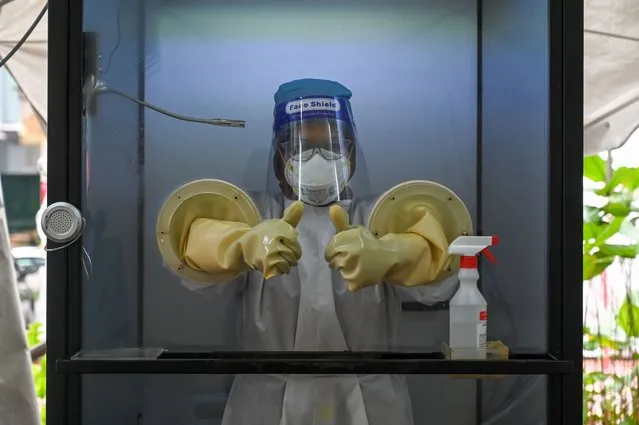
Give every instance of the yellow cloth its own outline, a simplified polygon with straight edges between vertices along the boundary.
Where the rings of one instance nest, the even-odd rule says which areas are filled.
[[[450,265],[451,259],[448,253],[448,243],[442,227],[427,209],[422,209],[423,215],[420,220],[401,234],[387,234],[377,240],[367,228],[360,226],[349,226],[347,214],[340,205],[332,205],[329,212],[337,232],[326,247],[325,258],[331,268],[339,270],[346,282],[350,291],[354,291],[383,282],[396,285],[410,287],[428,284],[435,280],[440,273]]]
[[[303,202],[298,201],[291,204],[285,211],[282,219],[265,220],[252,228],[246,224],[237,222],[197,218],[192,222],[187,236],[182,242],[180,248],[181,259],[190,267],[196,270],[211,274],[211,283],[222,283],[230,281],[249,268],[263,272],[265,279],[289,273],[301,257],[301,248],[298,242],[298,233],[295,228],[303,216]]]

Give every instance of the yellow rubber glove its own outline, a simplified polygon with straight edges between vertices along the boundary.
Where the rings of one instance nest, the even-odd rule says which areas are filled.
[[[186,239],[182,243],[181,248],[182,257],[189,267],[211,274],[212,283],[221,283],[230,281],[249,268],[261,271],[266,279],[289,273],[301,257],[301,248],[297,240],[298,234],[295,228],[303,216],[303,202],[298,201],[291,204],[285,211],[282,219],[265,220],[252,228],[245,223],[205,219],[195,219],[191,225]]]
[[[329,214],[337,232],[326,247],[325,258],[331,268],[340,271],[351,292],[383,282],[396,285],[410,287],[429,284],[450,264],[451,259],[448,253],[448,243],[442,228],[432,215],[425,208],[423,217],[403,234],[388,234],[377,240],[367,228],[360,226],[349,226],[348,215],[340,205],[330,206]]]

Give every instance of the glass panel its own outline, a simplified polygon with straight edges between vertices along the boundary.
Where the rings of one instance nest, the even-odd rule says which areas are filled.
[[[549,153],[549,80],[548,3],[541,1],[505,2],[497,8],[485,8],[483,16],[482,59],[483,72],[482,121],[482,136],[481,227],[483,231],[498,234],[504,243],[494,251],[499,263],[495,266],[487,262],[482,270],[482,291],[488,302],[491,318],[488,332],[493,338],[507,341],[510,347],[529,352],[547,351],[548,327],[559,325],[547,321],[548,285],[548,263]],[[550,282],[552,286],[562,282]]]
[[[545,339],[543,289],[545,222],[535,227],[536,281],[520,279],[530,254],[512,250],[519,231],[497,219],[514,201],[491,190],[483,179],[481,195],[490,197],[491,210],[484,212],[482,226],[477,223],[478,194],[477,7],[475,1],[328,2],[242,1],[106,2],[86,0],[84,29],[98,33],[100,73],[86,101],[95,105],[85,123],[85,279],[83,289],[83,348],[91,350],[140,346],[185,350],[439,350],[449,336],[448,310],[402,311],[402,302],[444,305],[457,290],[458,257],[446,255],[449,242],[480,227],[485,234],[499,233],[507,248],[495,250],[501,266],[488,266],[490,279],[487,295],[491,312],[489,334],[516,348],[543,349],[539,342]],[[534,107],[537,118],[548,111],[542,101],[530,104],[529,91],[508,90],[508,107],[517,112],[520,102],[528,105],[524,113],[512,112],[512,135],[528,131],[516,119]],[[246,121],[245,128],[172,118],[127,99],[123,94],[184,116]],[[522,71],[515,79],[540,89],[546,80],[544,62],[536,68],[540,75]],[[496,119],[493,115],[484,135],[484,145],[513,144],[501,138],[485,141]],[[531,149],[546,145],[545,137],[525,138]],[[387,190],[415,179],[439,184],[408,184],[384,197]],[[521,168],[509,167],[499,181],[508,182]],[[501,20],[521,10],[503,5]],[[521,54],[516,61],[538,60],[539,56]],[[536,166],[543,170],[545,157],[537,155]],[[504,90],[489,98],[497,103]],[[516,311],[525,298],[528,308]]]
[[[474,425],[480,422],[493,425],[508,425],[516,423],[546,424],[546,377],[513,376],[496,379],[459,379],[446,376],[390,376],[386,375],[351,377],[286,378],[282,377],[246,375],[235,379],[231,376],[109,376],[97,375],[85,377],[83,387],[83,423],[95,425],[120,424],[151,424],[155,425],[184,424],[195,425],[228,424],[336,424],[379,425],[391,423],[400,425],[442,423],[453,425]],[[312,394],[301,390],[307,398],[294,400],[293,388],[299,391],[301,384],[312,388]]]

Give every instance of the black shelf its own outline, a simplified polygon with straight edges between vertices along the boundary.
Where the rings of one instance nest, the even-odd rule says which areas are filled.
[[[360,352],[334,353],[316,352],[248,352],[202,353],[186,353],[165,351],[156,358],[128,358],[124,359],[104,358],[84,358],[75,356],[69,359],[61,359],[56,361],[56,371],[60,374],[412,374],[435,375],[569,375],[573,373],[574,367],[571,361],[559,360],[548,354],[512,354],[508,360],[446,360],[440,352],[418,353]]]

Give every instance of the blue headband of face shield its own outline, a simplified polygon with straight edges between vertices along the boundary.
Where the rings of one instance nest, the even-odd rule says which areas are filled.
[[[350,100],[352,93],[348,88],[337,82],[323,79],[309,79],[303,79],[295,80],[281,84],[274,96],[274,102],[276,106],[281,103],[304,98],[308,98],[317,96],[319,97],[338,98]]]

